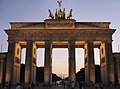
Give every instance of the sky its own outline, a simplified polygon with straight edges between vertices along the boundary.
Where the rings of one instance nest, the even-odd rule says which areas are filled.
[[[10,26],[9,22],[42,22],[46,19],[48,19],[48,9],[52,9],[50,10],[54,13],[57,7],[58,8],[57,0],[0,0],[0,47],[1,45],[0,50],[2,50],[2,52],[6,52],[8,48],[8,44],[7,41],[8,37],[4,30],[10,28]],[[120,0],[63,0],[61,9],[62,8],[66,8],[66,13],[68,13],[70,9],[73,9],[73,19],[74,19],[78,22],[111,22],[110,28],[115,29],[116,29],[116,31],[113,36],[113,42],[112,44],[113,52],[120,52],[120,46],[119,48],[120,42]],[[61,76],[67,76],[68,74],[68,49],[57,49],[53,48],[53,57],[52,65],[53,67],[52,72],[55,73],[59,74]],[[77,71],[81,69],[80,68],[84,67],[84,53],[83,49],[76,49],[76,69]],[[41,48],[37,50],[37,60],[38,58],[37,65],[39,66],[43,66],[44,64],[44,49]],[[99,64],[99,50],[97,49],[95,49],[95,60],[96,64]],[[25,49],[23,49],[22,52],[23,56],[22,54],[23,61],[21,62],[24,62],[25,56]]]

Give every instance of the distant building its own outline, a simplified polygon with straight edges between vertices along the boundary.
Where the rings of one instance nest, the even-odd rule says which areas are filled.
[[[7,52],[3,52],[5,53],[0,53],[0,84],[3,83],[1,84],[5,84],[5,80],[6,74],[5,76],[6,72],[6,66],[7,56]]]

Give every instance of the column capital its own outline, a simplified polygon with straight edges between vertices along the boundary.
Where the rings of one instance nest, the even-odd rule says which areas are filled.
[[[105,40],[100,43],[112,43],[113,40]]]
[[[50,45],[51,49],[52,47],[52,41],[45,41],[45,46]]]
[[[75,43],[75,40],[69,40],[68,43]]]
[[[26,41],[26,45],[27,44],[31,43],[29,44],[35,44],[36,46],[36,42],[34,41]]]
[[[73,40],[69,41],[68,42],[68,48],[70,48],[70,45],[75,46],[75,41]]]
[[[94,45],[94,41],[90,41],[92,40],[88,41],[85,41],[84,46],[85,48],[85,45],[91,45],[89,44]]]
[[[34,41],[27,40],[26,43],[31,42],[33,43]]]
[[[15,43],[17,41],[9,40],[7,41],[10,43]]]
[[[95,41],[91,40],[87,40],[87,41],[84,42],[86,43],[93,43]]]
[[[20,41],[14,40],[8,40],[9,43],[20,43]]]
[[[45,39],[45,43],[52,43],[52,41],[46,40]]]

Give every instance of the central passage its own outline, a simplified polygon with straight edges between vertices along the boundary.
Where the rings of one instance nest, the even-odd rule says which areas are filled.
[[[63,78],[68,77],[68,48],[53,48],[52,53],[52,73],[54,73],[58,75],[59,77]]]

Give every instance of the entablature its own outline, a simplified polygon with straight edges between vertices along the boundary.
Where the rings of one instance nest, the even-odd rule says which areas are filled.
[[[86,27],[101,28],[109,28],[110,22],[76,22],[75,26],[76,24],[76,28],[77,26],[78,28],[82,26],[83,28],[83,26]]]
[[[91,30],[93,29],[89,30],[88,29],[84,30],[86,29],[82,30],[76,30],[78,29],[74,30],[54,30],[48,29],[50,30],[23,30],[25,31],[21,30],[5,30],[8,35],[10,41],[11,40],[33,40],[37,41],[41,40],[45,41],[43,40],[87,40],[85,39],[92,40],[101,40],[105,39],[110,40],[112,39],[112,35],[115,31],[114,29],[104,30]]]
[[[11,29],[9,30],[14,29],[14,30],[18,29],[22,30],[26,29],[30,30],[28,29],[73,29],[71,30],[75,29],[79,29],[90,28],[94,28],[92,29],[97,28],[109,29],[110,22],[76,22],[76,20],[72,19],[58,19],[60,20],[56,19],[47,19],[43,22],[10,22],[11,26]]]
[[[38,29],[43,28],[45,27],[45,23],[43,22],[10,22],[11,26],[11,29],[15,29],[20,28],[18,29],[27,28],[40,28]]]

